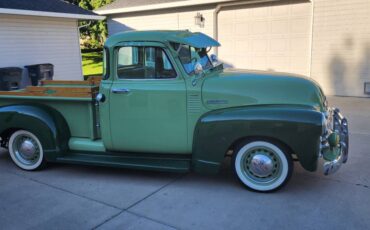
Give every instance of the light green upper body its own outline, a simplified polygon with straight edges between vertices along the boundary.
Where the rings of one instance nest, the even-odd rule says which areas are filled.
[[[219,45],[216,41],[203,34],[184,31],[144,31],[142,32],[127,32],[114,35],[107,40],[105,47],[106,57],[106,73],[101,86],[101,92],[107,99],[105,103],[100,103],[102,135],[106,148],[115,150],[153,152],[178,153],[186,154],[192,152],[194,130],[200,117],[210,111],[225,108],[258,105],[291,105],[304,106],[321,111],[325,111],[324,104],[325,98],[320,88],[316,83],[309,79],[282,73],[274,73],[239,70],[224,70],[221,66],[205,69],[201,74],[188,73],[184,67],[178,50],[174,49],[173,43],[187,44],[200,49]],[[170,78],[147,78],[138,75],[136,79],[128,79],[118,74],[120,53],[121,47],[154,47],[163,49],[176,73],[176,77]],[[116,89],[125,89],[130,91],[124,94],[112,93]]]

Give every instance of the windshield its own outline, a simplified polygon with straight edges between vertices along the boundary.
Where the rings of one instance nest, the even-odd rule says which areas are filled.
[[[183,67],[188,74],[193,74],[195,65],[198,61],[202,66],[205,71],[206,70],[212,68],[213,66],[207,53],[207,49],[205,48],[196,48],[188,45],[175,43],[174,42],[173,47],[176,51],[177,50],[181,62]]]

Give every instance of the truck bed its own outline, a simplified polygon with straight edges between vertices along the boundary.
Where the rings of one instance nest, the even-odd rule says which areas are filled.
[[[100,138],[100,133],[98,125],[98,114],[94,99],[99,90],[100,78],[91,78],[85,81],[62,81],[50,80],[42,81],[40,86],[29,86],[22,90],[8,91],[0,91],[0,106],[19,104],[42,104],[54,108],[62,114],[68,123],[72,137],[88,138],[93,140]]]

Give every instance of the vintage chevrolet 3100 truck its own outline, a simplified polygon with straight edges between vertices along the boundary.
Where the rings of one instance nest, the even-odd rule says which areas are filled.
[[[280,73],[270,73],[239,70],[224,70],[222,64],[215,64],[207,54],[211,47],[219,46],[218,42],[203,34],[186,31],[137,31],[116,34],[107,40],[104,51],[104,72],[101,82],[92,79],[88,81],[44,81],[41,86],[30,86],[20,91],[0,92],[0,125],[1,145],[9,149],[10,156],[16,165],[25,170],[37,170],[49,162],[59,162],[181,172],[193,171],[216,173],[225,157],[232,156],[232,167],[237,178],[249,189],[265,192],[279,189],[290,179],[293,169],[293,160],[297,161],[308,171],[322,170],[325,175],[335,172],[347,159],[348,149],[348,122],[337,109],[329,108],[325,96],[317,83],[307,78]]]

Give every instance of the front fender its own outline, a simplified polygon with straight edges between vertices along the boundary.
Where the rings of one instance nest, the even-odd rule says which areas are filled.
[[[22,129],[29,131],[36,135],[39,139],[43,147],[46,159],[50,161],[55,160],[59,153],[65,152],[68,148],[68,141],[70,137],[70,132],[67,123],[61,114],[57,111],[49,107],[42,105],[12,105],[0,107],[0,132],[2,139],[6,138],[10,131]]]
[[[237,143],[247,138],[267,138],[282,142],[296,155],[303,168],[310,171],[315,171],[317,167],[317,161],[319,154],[320,142],[320,138],[322,130],[322,113],[310,107],[306,106],[274,105],[263,105],[261,106],[251,106],[225,109],[212,111],[203,115],[199,120],[195,129],[193,145],[193,169],[196,171],[217,172],[224,158],[227,151]]]

